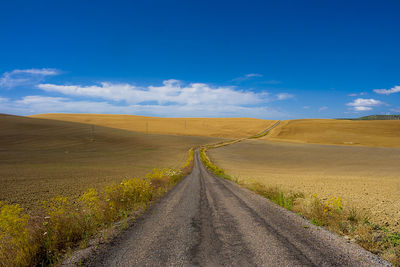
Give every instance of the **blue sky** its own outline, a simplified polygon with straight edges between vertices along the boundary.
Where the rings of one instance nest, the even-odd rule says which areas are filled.
[[[109,1],[70,1],[3,1],[0,6],[0,112],[21,115],[52,112],[133,114],[172,117],[253,117],[271,119],[358,117],[371,114],[400,114],[400,1],[300,1]]]

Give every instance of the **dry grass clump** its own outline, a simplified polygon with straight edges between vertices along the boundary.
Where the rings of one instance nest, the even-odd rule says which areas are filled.
[[[193,164],[193,149],[191,149],[186,164],[178,171],[171,169],[155,169],[144,178],[137,178],[125,179],[121,183],[108,185],[103,192],[98,192],[92,188],[83,193],[76,202],[71,202],[67,197],[59,196],[43,202],[42,216],[38,218],[31,218],[17,205],[12,205],[0,202],[0,266],[52,265],[58,261],[60,256],[73,247],[77,245],[85,246],[88,240],[101,229],[106,228],[115,222],[125,218],[134,211],[145,209],[153,201],[163,194],[183,177],[191,171]]]
[[[295,193],[291,192],[289,193],[285,193],[280,189],[277,187],[267,187],[259,183],[251,183],[245,184],[243,183],[244,186],[250,190],[255,192],[260,195],[271,200],[273,202],[289,210],[292,210],[293,206],[298,199],[300,198],[304,198],[304,194],[302,193]]]
[[[400,233],[391,231],[384,227],[371,223],[368,213],[355,207],[345,208],[341,198],[336,196],[324,201],[315,194],[308,196],[300,192],[287,192],[282,190],[278,187],[267,186],[260,183],[239,181],[238,179],[234,179],[230,176],[221,168],[213,164],[209,157],[206,155],[207,148],[200,149],[200,158],[205,165],[212,173],[225,179],[231,180],[247,188],[281,206],[287,209],[295,212],[310,220],[314,225],[325,227],[349,240],[357,243],[366,249],[385,258],[397,266],[400,266]]]

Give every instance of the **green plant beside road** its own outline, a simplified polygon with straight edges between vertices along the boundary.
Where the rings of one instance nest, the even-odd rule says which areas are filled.
[[[0,202],[0,266],[16,266],[49,265],[55,264],[68,250],[78,245],[85,246],[90,238],[113,223],[126,218],[134,212],[146,209],[150,204],[165,193],[192,170],[194,150],[190,149],[186,163],[180,170],[166,169],[155,169],[143,178],[124,179],[121,183],[108,185],[102,193],[90,188],[74,203],[64,196],[58,196],[43,203],[42,218],[30,218],[19,206]]]

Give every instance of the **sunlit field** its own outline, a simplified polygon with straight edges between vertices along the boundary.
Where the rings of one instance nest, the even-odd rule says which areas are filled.
[[[30,117],[51,119],[58,120],[85,123],[115,128],[147,133],[198,136],[207,136],[227,138],[236,138],[247,137],[259,133],[266,129],[276,121],[256,119],[252,118],[167,118],[151,117],[128,115],[85,114],[38,114]]]
[[[208,153],[215,164],[223,169],[233,177],[244,181],[258,182],[268,186],[277,186],[284,190],[305,193],[309,195],[315,194],[323,200],[327,200],[333,197],[342,197],[346,207],[354,206],[365,210],[371,213],[371,220],[392,229],[400,230],[400,167],[399,163],[400,157],[400,148],[356,147],[287,143],[262,140],[249,140],[235,144],[210,150]]]
[[[293,120],[283,121],[265,137],[262,139],[281,141],[285,141],[303,143],[332,144],[338,145],[359,146],[395,147],[400,147],[400,120],[344,120],[322,119],[304,119],[300,120]]]

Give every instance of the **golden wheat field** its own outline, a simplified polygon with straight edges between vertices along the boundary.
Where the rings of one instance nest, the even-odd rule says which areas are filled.
[[[30,117],[85,123],[140,132],[147,133],[165,134],[174,135],[201,136],[207,136],[227,138],[241,138],[253,135],[263,131],[277,121],[272,121],[250,118],[166,118],[125,115],[91,114],[39,114]]]
[[[103,187],[114,182],[119,182],[124,178],[130,178],[144,175],[154,168],[162,168],[167,167],[178,168],[183,165],[187,157],[187,152],[190,147],[217,141],[221,139],[209,137],[179,136],[151,134],[147,135],[142,133],[79,123],[5,115],[0,115],[0,201],[7,201],[11,203],[20,203],[24,207],[31,210],[38,206],[42,200],[47,200],[60,194],[74,198],[91,187],[101,191]]]
[[[279,141],[286,141],[304,143],[329,144],[356,146],[367,146],[390,147],[400,147],[400,120],[345,120],[323,119],[303,119],[299,120],[291,120],[283,121],[266,136],[263,139]]]
[[[400,148],[357,147],[277,142],[262,140],[247,140],[236,144],[209,150],[208,154],[214,163],[222,168],[232,176],[248,182],[253,181],[269,186],[277,186],[284,190],[303,192],[310,195],[315,194],[325,200],[335,196],[343,198],[345,206],[352,206],[367,210],[371,215],[371,221],[387,226],[392,229],[400,230]]]

